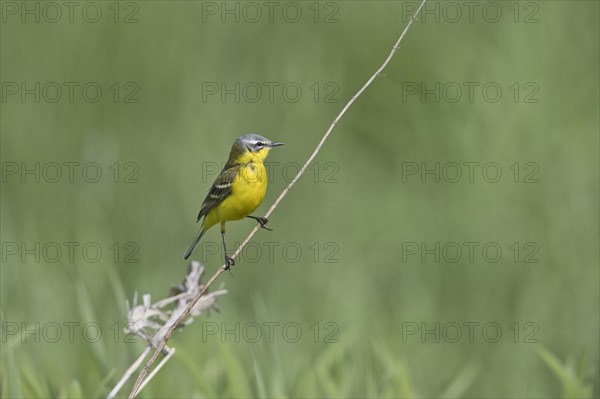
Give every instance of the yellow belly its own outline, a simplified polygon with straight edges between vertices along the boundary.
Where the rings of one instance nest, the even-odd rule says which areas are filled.
[[[203,224],[206,229],[217,223],[221,223],[226,221],[237,220],[244,218],[254,212],[261,203],[265,195],[267,187],[267,179],[265,167],[262,163],[251,162],[240,169],[240,173],[233,183],[231,194],[226,198],[216,207],[207,214]]]

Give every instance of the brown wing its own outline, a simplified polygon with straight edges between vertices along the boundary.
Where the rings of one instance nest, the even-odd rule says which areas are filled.
[[[232,193],[232,185],[240,170],[241,164],[237,164],[231,165],[227,164],[216,179],[209,190],[207,195],[203,202],[196,221],[198,221],[227,197]]]

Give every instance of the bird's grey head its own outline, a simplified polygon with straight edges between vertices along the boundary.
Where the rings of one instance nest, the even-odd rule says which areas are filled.
[[[250,134],[239,137],[235,142],[234,146],[242,150],[246,150],[252,152],[257,152],[265,148],[269,149],[278,146],[283,145],[283,143],[278,142],[274,142],[260,135],[256,134]]]

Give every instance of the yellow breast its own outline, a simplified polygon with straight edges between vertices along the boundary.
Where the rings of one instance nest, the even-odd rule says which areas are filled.
[[[241,219],[251,214],[261,203],[265,195],[267,187],[267,181],[266,170],[262,162],[248,162],[240,169],[240,173],[233,182],[231,194],[216,207],[219,216],[219,220],[224,221]]]

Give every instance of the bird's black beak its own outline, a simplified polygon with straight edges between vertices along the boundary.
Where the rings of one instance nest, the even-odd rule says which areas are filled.
[[[270,147],[275,147],[284,145],[284,143],[280,142],[271,142],[270,145]]]

